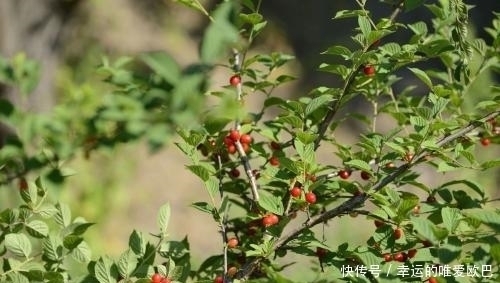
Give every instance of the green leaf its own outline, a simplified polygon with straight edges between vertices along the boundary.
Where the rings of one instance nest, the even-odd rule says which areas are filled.
[[[28,233],[32,236],[38,238],[43,238],[47,236],[49,232],[49,228],[47,224],[45,222],[38,220],[34,220],[26,224],[26,228]]]
[[[379,47],[379,49],[388,55],[392,56],[393,55],[397,54],[401,51],[401,47],[399,44],[391,42],[388,43],[384,45]]]
[[[57,212],[58,211],[56,207],[54,205],[50,204],[43,204],[34,212],[40,214],[41,217],[46,218],[50,218],[54,216]]]
[[[307,163],[313,163],[315,158],[314,147],[315,146],[311,143],[304,145],[300,140],[296,139],[294,141],[295,148],[298,154],[303,161]]]
[[[309,144],[315,141],[317,137],[317,134],[313,134],[308,132],[297,132],[296,134],[296,138],[301,141],[301,142],[305,144]]]
[[[160,231],[163,235],[166,235],[169,221],[170,217],[171,211],[169,203],[165,203],[160,209],[158,213],[157,220],[157,224]]]
[[[500,264],[500,244],[496,243],[498,244],[495,244],[491,245],[490,249],[490,253],[492,257],[497,263],[498,264]]]
[[[16,271],[15,271],[13,272],[12,272],[7,275],[9,279],[8,283],[30,283],[29,279],[22,274]]]
[[[59,236],[50,234],[42,243],[43,251],[45,257],[46,257],[50,260],[56,262],[62,257],[63,251],[62,240]]]
[[[452,233],[454,233],[455,229],[457,228],[459,223],[462,218],[461,213],[460,215],[460,210],[459,210],[455,208],[446,207],[442,208],[441,213],[443,221],[444,226]]]
[[[254,13],[246,14],[241,13],[239,16],[242,21],[248,23],[252,25],[255,25],[259,23],[263,22],[264,19],[262,15],[258,13]]]
[[[428,75],[422,70],[415,68],[407,68],[412,72],[423,82],[431,89],[432,89],[432,82]]]
[[[309,116],[310,114],[314,113],[314,111],[323,106],[325,106],[333,100],[333,96],[331,95],[325,94],[311,100],[308,104],[305,109],[305,116]]]
[[[213,14],[213,22],[210,23],[204,34],[201,46],[201,60],[206,63],[211,63],[217,60],[229,46],[229,44],[237,43],[239,35],[238,30],[229,22],[229,18],[232,12],[234,5],[233,1],[228,1],[221,4],[217,7]]]
[[[334,55],[338,55],[344,57],[342,58],[347,59],[351,57],[352,53],[349,49],[343,46],[331,46],[325,51],[321,53],[323,54]]]
[[[200,165],[190,165],[186,167],[203,181],[205,182],[209,180],[210,176],[210,173],[208,169]]]
[[[363,252],[357,252],[355,253],[359,258],[362,261],[363,265],[368,267],[371,266],[375,266],[380,264],[380,257],[376,255],[371,251],[369,250],[367,250]]]
[[[370,165],[366,162],[362,160],[357,160],[357,159],[355,160],[351,160],[344,163],[347,166],[351,168],[355,168],[363,171],[370,172],[372,170]]]
[[[277,119],[277,122],[285,124],[288,124],[295,128],[302,128],[303,124],[302,120],[298,117],[289,115],[291,116],[282,116]]]
[[[130,248],[136,255],[141,256],[144,254],[145,250],[145,242],[142,233],[138,232],[135,229],[131,234],[129,238],[129,246]]]
[[[90,262],[92,254],[91,250],[87,243],[83,240],[78,246],[71,251],[71,256],[77,261],[82,263],[86,263]]]
[[[416,35],[420,35],[422,36],[426,35],[428,31],[427,26],[424,21],[420,21],[412,24],[409,24],[408,26]]]
[[[363,10],[341,10],[336,13],[333,19],[337,19],[348,18],[356,17],[368,14]]]
[[[484,189],[481,185],[473,181],[467,180],[455,180],[448,182],[441,185],[438,189],[445,188],[449,186],[460,184],[464,185],[470,188],[477,193],[483,198],[485,197]]]
[[[84,234],[87,229],[95,224],[96,223],[84,222],[75,222],[68,226],[68,227],[72,234],[76,235],[80,235]]]
[[[437,172],[446,172],[453,171],[458,169],[458,166],[452,163],[446,162],[443,161],[438,164],[438,167]]]
[[[83,240],[83,238],[79,236],[73,235],[69,235],[65,237],[64,236],[63,245],[66,249],[71,250],[77,247]]]
[[[369,20],[367,16],[358,16],[358,24],[364,37],[367,38],[371,31],[371,25]]]
[[[322,71],[327,72],[339,75],[341,78],[346,79],[349,74],[349,69],[345,66],[341,64],[332,64],[322,63],[321,65],[320,63],[319,70]]]
[[[122,254],[119,258],[117,264],[118,271],[122,278],[128,278],[133,272],[137,266],[138,260],[135,254],[129,249],[123,253]]]
[[[432,112],[432,116],[435,117],[443,111],[446,107],[449,101],[449,99],[446,99],[438,96],[433,93],[430,93],[429,96],[429,100],[433,105]]]
[[[114,277],[113,266],[113,262],[110,258],[106,257],[101,257],[96,263],[94,268],[95,274],[96,279],[101,283],[115,283],[117,282],[115,278]]]
[[[161,77],[167,82],[173,85],[177,83],[181,75],[178,64],[173,60],[173,58],[166,53],[162,51],[158,51],[156,52],[151,52],[140,55],[140,59],[157,74]]]
[[[29,239],[26,235],[22,234],[19,234],[12,233],[5,235],[4,243],[7,250],[17,256],[27,258],[29,257],[32,251],[32,247],[31,243]]]
[[[215,208],[210,204],[206,202],[195,202],[197,203],[192,203],[191,206],[192,207],[196,208],[197,210],[211,214],[213,213]]]
[[[212,178],[211,178],[205,182],[204,183],[206,189],[210,196],[212,200],[214,200],[219,192],[219,184],[218,180],[214,177]]]
[[[448,264],[455,260],[460,256],[462,249],[462,242],[458,239],[455,237],[450,237],[447,243],[440,245],[437,251],[440,262],[444,264]]]
[[[436,227],[432,222],[425,218],[419,217],[411,217],[410,220],[418,234],[422,236],[424,238],[432,242],[437,242],[437,238],[434,232],[434,228]]]
[[[174,2],[177,2],[182,4],[188,7],[189,8],[193,9],[199,11],[197,12],[205,13],[205,9],[204,8],[200,3],[199,1],[195,0],[174,0]]]
[[[58,203],[57,205],[56,203],[57,214],[56,212],[55,219],[56,223],[63,227],[67,227],[71,222],[71,213],[70,209],[68,205],[62,203]]]
[[[259,205],[265,210],[269,212],[271,212],[278,215],[282,215],[284,211],[282,200],[280,197],[275,196],[270,193],[266,191],[261,190],[260,192],[260,196]]]
[[[404,3],[405,11],[409,11],[419,7],[420,6],[424,4],[426,0],[405,0]]]
[[[492,168],[500,166],[500,159],[496,159],[498,160],[490,160],[483,163],[481,165],[482,170],[486,170]]]
[[[500,212],[477,208],[478,209],[471,209],[463,210],[462,212],[465,216],[473,218],[478,220],[485,224],[489,224],[500,225]]]

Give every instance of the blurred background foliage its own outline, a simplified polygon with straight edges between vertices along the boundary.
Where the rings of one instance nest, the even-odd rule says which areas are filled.
[[[90,221],[99,223],[88,233],[90,246],[98,253],[119,254],[126,245],[130,231],[134,229],[146,231],[154,230],[156,210],[168,200],[173,208],[172,237],[180,238],[189,233],[195,261],[220,249],[216,226],[205,216],[188,207],[203,192],[199,183],[184,168],[185,158],[173,147],[162,148],[171,129],[161,127],[155,131],[148,129],[148,142],[143,140],[130,142],[127,137],[122,137],[125,144],[91,150],[100,126],[90,133],[90,127],[81,123],[87,118],[99,114],[121,119],[115,115],[154,115],[150,113],[134,113],[134,102],[123,100],[123,107],[112,113],[99,113],[99,105],[105,104],[111,92],[132,74],[125,71],[124,66],[131,67],[142,77],[134,77],[138,91],[143,81],[152,81],[157,88],[149,90],[142,99],[155,99],[161,90],[169,89],[169,85],[148,76],[147,70],[169,65],[190,82],[177,96],[197,95],[208,86],[217,89],[226,84],[231,71],[223,68],[213,70],[209,83],[190,75],[190,71],[205,67],[198,64],[201,39],[209,19],[170,0],[89,0],[3,0],[0,5],[0,97],[9,99],[21,110],[10,119],[17,125],[16,132],[24,140],[31,140],[33,144],[40,143],[34,133],[41,128],[52,134],[68,130],[59,127],[67,127],[76,133],[86,133],[75,138],[74,142],[86,144],[88,150],[68,153],[59,160],[64,163],[66,182],[58,182],[62,176],[51,176],[52,199],[69,203],[75,215],[81,215]],[[328,1],[275,0],[263,2],[262,12],[269,24],[255,42],[251,52],[258,53],[282,52],[295,55],[298,61],[286,65],[284,72],[300,79],[276,90],[278,97],[304,96],[312,88],[320,85],[333,86],[338,83],[331,75],[315,71],[320,62],[331,60],[319,54],[334,43],[349,45],[353,21],[331,21],[336,11],[355,7],[351,1]],[[500,2],[475,0],[467,3],[477,6],[471,10],[470,32],[491,41],[483,29],[491,24],[493,11],[500,12]],[[336,243],[349,239],[353,245],[364,242],[371,229],[362,229],[354,240],[351,228],[365,220],[342,218],[329,227],[329,241]],[[202,98],[194,96],[187,107],[179,104],[173,123],[189,125],[204,106]],[[471,177],[491,189],[493,196],[499,197],[500,174],[490,171],[480,173],[471,172]],[[482,97],[481,88],[498,82],[498,78],[488,75],[477,80],[476,85],[470,89],[467,103],[472,107]],[[17,202],[17,194],[12,193],[15,182],[0,188],[0,208]],[[424,8],[402,16],[401,22],[428,21],[430,15]],[[390,5],[381,5],[379,1],[367,1],[374,15],[385,18],[390,13]],[[345,143],[353,141],[353,135],[362,125],[355,121],[348,120],[345,127]],[[449,178],[441,175],[423,175],[431,186]],[[336,162],[333,154],[326,149],[321,159],[326,162]],[[388,39],[404,42],[410,35],[409,31]],[[259,108],[259,97],[248,100],[248,109]],[[498,154],[498,148],[489,148],[477,153],[487,155]],[[367,106],[357,100],[351,107],[360,112]],[[201,1],[209,11],[215,7],[216,1]],[[172,62],[156,51],[164,51],[176,60]],[[143,130],[140,123],[135,126],[139,132]],[[162,66],[155,66],[153,62],[162,62]],[[10,131],[5,127],[3,136]],[[152,155],[151,149],[160,151]],[[131,111],[123,114],[123,108]]]

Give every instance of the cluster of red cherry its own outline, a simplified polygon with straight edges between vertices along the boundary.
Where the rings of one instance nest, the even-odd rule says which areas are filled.
[[[152,275],[151,279],[151,283],[169,283],[172,281],[169,278],[165,277],[158,273],[156,273]]]

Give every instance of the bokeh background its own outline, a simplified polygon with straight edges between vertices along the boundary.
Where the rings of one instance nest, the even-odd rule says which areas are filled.
[[[0,5],[0,54],[6,58],[22,52],[41,63],[40,82],[28,99],[21,99],[15,89],[0,85],[0,96],[8,98],[27,111],[50,113],[57,104],[75,96],[95,97],[108,90],[95,70],[103,55],[113,58],[126,55],[135,56],[143,52],[157,50],[168,51],[182,67],[197,62],[199,44],[208,21],[206,17],[171,0],[1,0]],[[190,208],[189,204],[206,196],[201,183],[183,167],[188,160],[172,145],[152,155],[143,143],[135,143],[95,152],[87,160],[81,155],[67,165],[78,173],[61,185],[54,185],[53,198],[69,203],[75,215],[81,215],[97,225],[91,228],[87,237],[95,256],[106,253],[116,256],[127,248],[128,236],[133,229],[149,232],[155,232],[156,211],[163,204],[169,201],[173,209],[170,227],[172,238],[181,239],[188,234],[195,265],[207,256],[221,251],[221,244],[216,225],[210,217]],[[255,43],[253,52],[279,51],[295,55],[298,59],[282,71],[297,76],[298,80],[276,90],[276,95],[283,97],[294,97],[304,95],[312,88],[319,85],[336,86],[339,82],[330,75],[315,71],[320,62],[332,59],[319,56],[329,45],[338,44],[352,45],[349,38],[356,20],[331,21],[337,11],[354,7],[354,1],[341,1],[263,0],[262,12],[268,21],[268,26]],[[333,247],[349,239],[353,245],[364,243],[374,228],[362,217],[354,218],[345,217],[331,222],[326,231],[328,241]],[[477,6],[471,10],[471,33],[482,37],[488,42],[492,41],[482,30],[492,22],[493,11],[500,12],[500,0],[474,0],[466,3]],[[500,178],[494,171],[484,173],[470,172],[471,177],[487,186],[494,195],[498,196]],[[368,0],[368,4],[376,19],[391,14],[391,7],[374,0]],[[347,143],[355,141],[356,122],[349,123],[339,131],[340,139]],[[402,21],[429,21],[430,14],[424,8],[401,16]],[[217,88],[227,83],[228,70],[216,70],[211,80],[212,87]],[[437,184],[449,179],[450,175],[436,175],[421,169],[429,185]],[[321,162],[338,163],[331,149],[326,148],[319,154]],[[4,206],[16,201],[17,196],[1,191],[0,205]],[[297,278],[312,279],[299,270],[310,267],[293,268]],[[365,106],[362,101],[354,101],[351,110],[362,111]],[[498,82],[498,78],[490,77],[480,80],[480,84]],[[394,39],[402,43],[410,32],[403,32]],[[201,1],[209,11],[217,1]],[[478,84],[477,97],[469,99],[471,104],[482,95]],[[492,148],[488,154],[498,154],[498,148]],[[249,101],[250,108],[259,101]],[[301,258],[286,258],[290,262]]]

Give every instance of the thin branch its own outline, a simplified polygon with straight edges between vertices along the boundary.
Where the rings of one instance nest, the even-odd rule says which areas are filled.
[[[312,217],[301,226],[293,230],[287,234],[279,238],[274,244],[272,250],[274,251],[282,247],[290,241],[294,239],[305,231],[316,225],[345,214],[364,204],[364,202],[370,197],[366,194],[361,194],[352,197],[336,207],[318,215]],[[422,152],[413,158],[412,162],[403,164],[390,174],[373,185],[370,190],[372,192],[377,192],[392,182],[408,170],[425,159],[430,150],[424,149]],[[487,115],[479,120],[470,122],[468,125],[458,130],[454,133],[440,139],[436,144],[437,146],[441,147],[471,132],[482,125],[483,123],[500,115],[500,109]],[[253,260],[242,267],[236,275],[236,278],[244,278],[250,275],[257,265],[260,262],[266,258],[261,257],[253,259]]]
[[[235,141],[235,145],[240,157],[240,160],[243,166],[244,166],[245,172],[248,178],[252,194],[253,200],[254,202],[258,202],[259,200],[258,186],[257,185],[256,178],[250,165],[248,156],[246,154],[244,149],[239,141]],[[233,49],[233,67],[234,71],[239,72],[241,71],[241,67],[243,63],[244,57],[242,60],[240,53],[237,49]],[[242,102],[242,85],[241,78],[239,82],[236,86],[236,92],[237,98],[236,96],[237,101]],[[235,129],[240,131],[241,125],[239,119],[236,119],[235,124]]]

